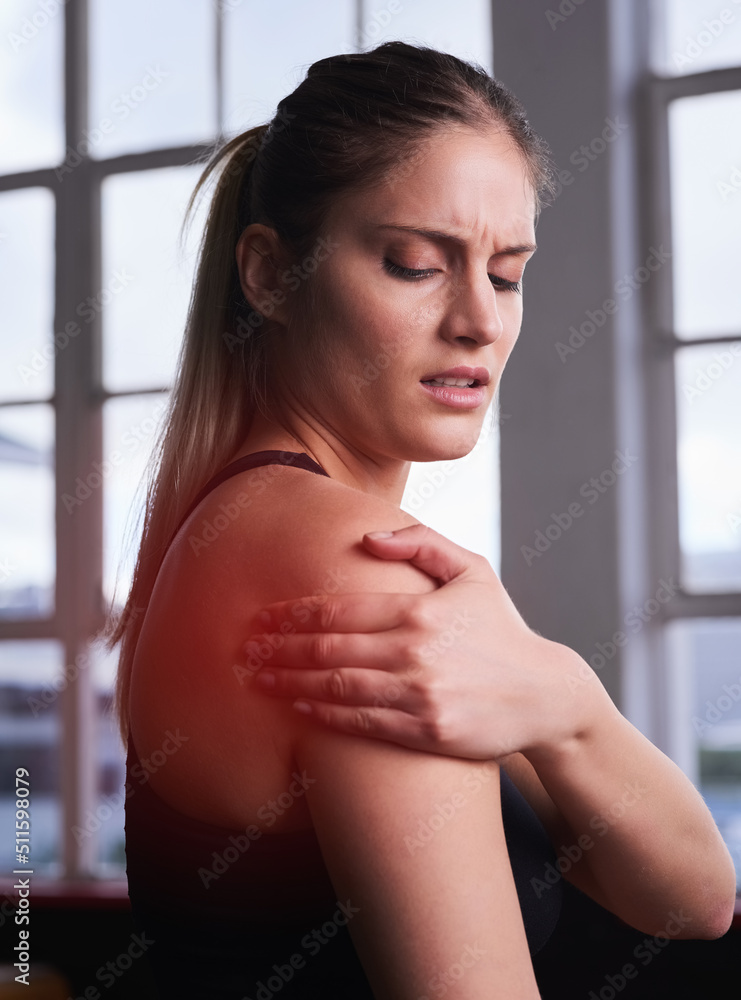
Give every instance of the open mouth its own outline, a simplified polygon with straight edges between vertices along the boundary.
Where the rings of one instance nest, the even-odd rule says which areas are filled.
[[[419,384],[424,387],[427,396],[442,405],[463,410],[475,410],[486,402],[485,382],[471,378],[448,378],[441,378],[420,380]]]
[[[477,388],[481,383],[475,379],[462,379],[447,378],[443,379],[437,379],[421,380],[424,385],[447,386],[461,388]]]

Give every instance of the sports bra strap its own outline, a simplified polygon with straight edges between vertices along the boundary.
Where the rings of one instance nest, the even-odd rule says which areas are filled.
[[[300,453],[276,450],[264,450],[241,457],[225,467],[207,482],[194,499],[181,520],[174,534],[178,532],[189,516],[209,493],[226,480],[242,472],[264,465],[289,465],[329,477],[328,473],[316,462],[305,453]]]

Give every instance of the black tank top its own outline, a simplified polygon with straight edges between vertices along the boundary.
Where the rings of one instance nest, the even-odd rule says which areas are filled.
[[[129,737],[127,758],[125,824],[128,885],[134,923],[148,943],[147,952],[162,1000],[299,1000],[373,1000],[373,994],[347,928],[354,915],[354,901],[336,896],[314,829],[267,834],[255,827],[229,829],[192,818],[167,805],[148,785],[149,773]],[[502,769],[501,794],[504,830],[531,954],[538,952],[555,928],[561,907],[562,885],[548,881],[548,892],[538,891],[556,859],[541,822]],[[232,476],[263,465],[288,464],[327,476],[326,472],[306,454],[264,450],[242,458],[227,466],[200,491],[179,526],[211,490]]]

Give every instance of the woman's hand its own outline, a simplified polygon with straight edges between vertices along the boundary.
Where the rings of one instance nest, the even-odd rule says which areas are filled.
[[[338,730],[383,739],[425,751],[477,759],[494,759],[510,753],[562,743],[578,730],[582,710],[564,676],[578,656],[569,648],[541,637],[526,625],[488,561],[423,525],[411,525],[385,537],[363,536],[365,547],[379,558],[408,560],[440,583],[438,590],[425,595],[367,593],[320,595],[272,604],[263,609],[272,616],[263,635],[252,637],[245,647],[249,671],[258,671],[256,681],[262,692],[302,700],[316,719]]]
[[[625,921],[646,933],[666,935],[672,915],[687,913],[687,924],[676,931],[678,937],[719,937],[729,928],[736,894],[733,861],[702,798],[681,770],[620,715],[596,675],[575,651],[539,636],[526,625],[488,562],[422,525],[411,525],[386,538],[362,537],[367,550],[382,559],[407,559],[441,584],[428,594],[323,594],[267,606],[274,620],[248,653],[247,668],[262,689],[282,697],[307,698],[314,718],[340,731],[383,739],[423,751],[475,759],[497,759],[521,751],[513,777],[549,829],[556,849],[565,852],[569,880]],[[261,678],[269,672],[276,680],[272,689],[262,687]]]

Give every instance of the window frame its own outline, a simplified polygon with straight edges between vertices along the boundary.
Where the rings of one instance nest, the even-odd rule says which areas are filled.
[[[169,392],[169,385],[116,392],[105,390],[102,378],[102,315],[98,311],[82,337],[71,339],[65,349],[56,353],[53,396],[41,399],[0,401],[0,407],[48,403],[54,407],[55,441],[55,604],[53,614],[45,618],[0,620],[0,640],[56,639],[61,643],[65,664],[74,664],[78,655],[88,656],[92,637],[104,626],[107,610],[103,594],[103,489],[93,490],[84,507],[84,516],[69,515],[60,497],[79,476],[85,478],[95,462],[103,462],[103,407],[110,398]],[[216,119],[219,131],[211,141],[120,155],[98,160],[79,150],[80,163],[64,174],[59,173],[63,164],[0,176],[0,192],[45,186],[55,198],[55,225],[54,332],[62,329],[93,289],[101,288],[101,194],[103,181],[111,175],[192,164],[205,158],[221,141],[223,78],[222,39],[224,4],[214,3],[211,10],[216,22]],[[60,875],[52,881],[58,885],[95,880],[126,894],[125,881],[101,874],[95,837],[76,839],[74,833],[95,809],[97,777],[95,745],[100,722],[93,670],[82,670],[59,694],[60,734],[60,800],[61,811]],[[63,7],[64,152],[78,147],[80,137],[88,126],[89,30],[89,0],[74,0]]]
[[[654,320],[647,319],[647,329],[655,347],[656,365],[654,383],[658,391],[654,396],[657,405],[648,427],[654,457],[669,453],[674,457],[670,476],[665,475],[666,467],[659,471],[653,462],[653,482],[651,492],[655,567],[670,571],[679,580],[680,565],[676,409],[674,358],[677,350],[696,345],[711,346],[741,340],[741,333],[681,338],[674,333],[673,314],[673,285],[671,268],[663,268],[651,284],[651,309]],[[675,99],[741,90],[741,64],[735,68],[713,70],[677,77],[651,76],[648,81],[649,130],[647,147],[651,149],[651,174],[648,185],[647,239],[661,242],[673,250],[670,183],[669,118],[669,106]],[[676,599],[666,606],[667,618],[710,617],[718,615],[741,615],[741,590],[697,593],[681,590]],[[665,426],[668,418],[661,414],[667,413],[672,427]]]
[[[678,435],[675,360],[677,350],[695,345],[712,346],[741,340],[741,333],[679,338],[674,329],[672,267],[659,269],[647,288],[643,318],[649,367],[645,400],[648,462],[647,518],[650,526],[647,555],[653,580],[667,574],[681,584],[681,550],[679,527]],[[643,90],[646,112],[643,118],[642,144],[648,158],[646,179],[642,193],[643,245],[673,247],[672,235],[669,107],[675,99],[741,90],[741,63],[737,66],[676,76],[649,71]],[[663,627],[661,648],[652,692],[658,692],[655,713],[655,732],[664,751],[696,781],[695,739],[683,717],[690,691],[681,689],[692,682],[683,667],[672,662],[669,636]],[[662,607],[662,627],[675,621],[729,617],[741,618],[741,591],[723,590],[694,593],[680,586],[677,594]],[[654,18],[662,16],[658,4],[651,10]],[[643,683],[644,697],[649,684]]]

